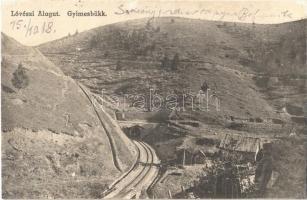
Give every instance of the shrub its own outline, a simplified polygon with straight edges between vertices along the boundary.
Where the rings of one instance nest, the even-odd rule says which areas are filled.
[[[26,73],[26,69],[23,67],[21,63],[18,66],[17,70],[13,73],[12,83],[15,88],[20,89],[26,88],[29,84],[29,79]]]
[[[243,162],[239,155],[235,154],[231,155],[227,154],[219,161],[214,161],[210,167],[207,166],[204,170],[203,174],[198,177],[199,179],[195,184],[193,191],[195,195],[200,198],[246,198],[255,197],[255,186],[254,182],[250,180],[250,174],[248,169],[241,169],[236,166]]]

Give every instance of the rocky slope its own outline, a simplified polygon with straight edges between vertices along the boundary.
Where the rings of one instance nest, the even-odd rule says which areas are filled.
[[[122,140],[118,140],[116,145],[120,145],[122,149],[121,156],[114,157],[114,153],[107,134],[100,121],[91,103],[73,79],[67,76],[36,49],[24,46],[2,33],[1,37],[2,51],[2,135],[2,168],[3,198],[100,198],[106,186],[121,174],[120,170],[126,170],[135,159]]]

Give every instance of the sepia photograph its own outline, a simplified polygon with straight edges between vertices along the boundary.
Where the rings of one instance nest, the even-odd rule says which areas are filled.
[[[204,1],[198,0],[29,0],[2,0],[1,17],[1,193],[3,199],[246,199],[282,199],[306,199],[307,118],[307,50],[307,2],[303,0]]]

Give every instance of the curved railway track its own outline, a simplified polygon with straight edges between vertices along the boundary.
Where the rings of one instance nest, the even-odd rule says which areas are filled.
[[[138,197],[142,191],[147,189],[155,178],[158,170],[158,168],[153,165],[158,164],[159,160],[157,158],[153,149],[147,144],[143,142],[139,141],[134,141],[136,147],[140,153],[138,164],[134,166],[134,168],[116,184],[114,185],[109,194],[104,197],[107,198],[131,198]]]
[[[147,189],[152,185],[156,178],[158,174],[158,168],[153,166],[160,163],[157,157],[154,150],[147,144],[141,141],[134,141],[137,153],[137,160],[128,171],[121,176],[118,180],[113,183],[109,189],[105,193],[105,198],[138,198],[142,191],[147,192]],[[116,148],[111,134],[105,125],[94,105],[91,98],[85,89],[79,84],[78,85],[82,91],[86,96],[92,105],[95,112],[102,126],[105,130],[107,136],[109,140],[114,166],[120,171],[122,171],[120,166],[118,160],[116,153]]]

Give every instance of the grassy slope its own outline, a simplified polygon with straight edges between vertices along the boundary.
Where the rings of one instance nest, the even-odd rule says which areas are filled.
[[[175,89],[196,92],[204,80],[208,82],[210,87],[216,87],[217,93],[221,101],[221,112],[210,111],[205,113],[200,111],[182,113],[182,117],[206,123],[216,121],[224,125],[226,116],[231,116],[247,118],[279,118],[290,124],[290,120],[287,115],[275,113],[275,109],[279,110],[288,104],[297,106],[300,110],[306,98],[305,77],[300,76],[306,72],[305,63],[305,28],[306,20],[274,25],[261,25],[215,22],[178,18],[161,18],[151,21],[150,26],[146,27],[148,19],[134,20],[101,27],[42,45],[38,48],[49,58],[60,66],[64,72],[88,86],[93,92],[98,93],[104,88],[106,94],[120,96],[121,92],[125,94],[144,94],[148,92],[149,86],[155,88],[161,96],[167,94]],[[283,154],[291,148],[287,142],[275,147],[275,167],[278,172],[289,175],[293,184],[300,187],[284,189],[289,184],[285,178],[280,179],[270,196],[291,197],[302,195],[303,172],[299,170],[293,171],[291,167],[298,166],[302,170],[304,155],[300,152],[304,144],[294,140],[292,145],[298,146],[288,154]],[[276,125],[251,123],[251,127],[246,130],[237,132],[223,127],[207,127],[203,130],[184,131],[185,134],[202,135],[214,132],[222,135],[226,132],[243,134],[262,135],[289,134],[289,128]],[[117,36],[119,32],[128,35],[132,35],[134,29],[147,34],[147,39],[140,43],[140,47],[128,47],[118,41],[125,40]],[[175,139],[166,137],[163,130],[153,131],[152,138],[158,138],[166,142],[158,142],[163,152],[174,148],[181,143],[182,137]],[[175,53],[179,53],[179,57],[182,61],[176,73],[160,69],[160,62],[165,54],[171,58]],[[135,48],[141,48],[155,44],[155,49],[144,54],[140,52],[134,54]],[[149,117],[150,113],[134,113],[127,118],[131,119]],[[122,70],[116,71],[116,63],[121,60]],[[299,166],[291,159],[299,160]],[[277,191],[288,191],[281,194]],[[133,112],[132,107],[127,110]],[[285,152],[278,149],[284,148]],[[285,165],[290,165],[286,170]],[[92,43],[94,37],[96,43]],[[132,41],[138,43],[137,39]]]
[[[68,198],[96,198],[101,197],[106,184],[108,184],[120,175],[119,171],[115,168],[108,139],[89,101],[74,81],[65,75],[37,50],[21,45],[11,38],[2,33],[2,156],[3,198],[45,198],[49,197]],[[23,65],[23,73],[17,71],[19,63]],[[131,154],[126,150],[126,157],[133,161]],[[129,162],[123,162],[123,168],[129,168]]]
[[[176,89],[197,93],[202,82],[206,80],[210,87],[215,87],[221,101],[222,112],[220,118],[225,115],[240,116],[247,118],[254,117],[268,118],[275,117],[280,118],[273,112],[275,104],[268,104],[263,93],[264,89],[255,85],[255,74],[263,71],[256,45],[269,46],[261,43],[258,39],[269,32],[267,42],[271,43],[282,36],[272,37],[276,33],[280,33],[280,27],[272,28],[268,26],[256,25],[256,29],[253,25],[212,22],[177,18],[172,23],[170,18],[160,18],[152,21],[150,26],[146,27],[147,19],[124,22],[101,27],[49,43],[41,45],[40,50],[61,67],[65,73],[78,79],[89,87],[95,92],[99,92],[104,88],[108,94],[117,95],[121,92],[131,94],[141,94],[148,93],[147,85],[156,88],[159,94],[164,95]],[[133,54],[134,47],[128,48],[118,42],[117,32],[121,32],[128,35],[133,35],[133,29],[147,34],[146,38],[139,49],[144,50],[146,46],[155,45],[154,50],[150,51],[145,55],[140,53]],[[181,62],[178,72],[167,72],[159,68],[160,61],[166,53],[171,59],[175,53],[179,53],[180,59],[188,62]],[[115,71],[115,63],[121,59],[122,71]],[[93,46],[92,41],[94,37],[98,38]],[[302,100],[297,100],[301,107]],[[191,63],[187,61],[201,61]],[[303,55],[297,55],[298,59]],[[214,112],[209,114],[215,116]],[[274,72],[273,68],[270,73]]]

